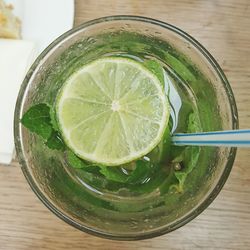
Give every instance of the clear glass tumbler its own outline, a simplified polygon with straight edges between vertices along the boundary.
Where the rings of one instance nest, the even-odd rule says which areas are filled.
[[[137,197],[122,196],[116,197],[104,192],[100,193],[93,192],[85,185],[81,185],[72,175],[65,166],[64,160],[58,152],[49,150],[43,145],[37,136],[30,133],[20,124],[20,119],[28,107],[40,102],[53,103],[56,94],[62,84],[72,72],[83,65],[102,56],[118,52],[132,54],[143,53],[167,62],[172,69],[178,68],[179,72],[194,92],[198,102],[206,104],[207,109],[203,111],[200,105],[200,117],[204,131],[210,131],[220,129],[238,129],[238,119],[236,106],[233,94],[227,79],[218,64],[205,48],[188,34],[169,24],[148,18],[133,16],[112,16],[98,19],[88,22],[63,34],[41,53],[30,69],[21,87],[16,105],[14,131],[17,154],[23,172],[32,189],[44,204],[55,214],[66,222],[83,231],[102,237],[123,240],[133,240],[149,238],[164,234],[181,227],[202,212],[213,200],[218,194],[227,179],[233,164],[236,152],[236,148],[215,148],[211,149],[204,147],[198,164],[187,181],[191,185],[183,193],[170,199],[168,194],[161,195],[157,190],[151,194]],[[195,72],[200,72],[206,80],[197,82]],[[209,93],[213,93],[214,98],[209,98]],[[207,112],[214,114],[209,116]]]

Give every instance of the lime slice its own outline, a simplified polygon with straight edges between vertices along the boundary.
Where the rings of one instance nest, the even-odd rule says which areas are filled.
[[[130,162],[143,156],[150,152],[160,141],[166,127],[169,116],[169,105],[158,78],[147,69],[139,63],[129,59],[109,57],[97,60],[84,66],[70,77],[63,86],[57,99],[57,117],[62,134],[67,145],[76,154],[83,159],[93,162],[105,165],[112,166],[124,164]]]

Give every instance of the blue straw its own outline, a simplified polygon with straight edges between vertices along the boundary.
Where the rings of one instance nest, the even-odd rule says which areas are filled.
[[[235,147],[250,147],[250,129],[246,129],[244,130],[240,130],[218,131],[207,132],[191,133],[181,133],[173,134],[172,139],[173,144],[176,145],[181,146],[185,145],[204,146],[214,146]]]

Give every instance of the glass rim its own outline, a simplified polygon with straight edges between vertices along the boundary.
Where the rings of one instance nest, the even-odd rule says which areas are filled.
[[[207,208],[218,195],[225,183],[231,171],[234,161],[237,149],[238,148],[231,148],[226,165],[215,187],[199,205],[192,211],[187,214],[177,221],[160,229],[154,231],[133,236],[124,234],[122,235],[109,233],[84,226],[57,209],[45,196],[33,179],[28,169],[25,159],[21,137],[20,115],[22,114],[23,105],[23,101],[32,76],[36,73],[37,68],[43,63],[43,59],[47,56],[70,36],[91,26],[101,23],[113,21],[136,21],[156,25],[173,32],[192,44],[206,59],[213,68],[219,77],[225,90],[230,105],[232,122],[232,129],[238,129],[238,115],[237,108],[233,92],[225,75],[218,63],[213,57],[198,41],[188,34],[175,26],[162,21],[142,16],[126,15],[116,15],[114,16],[108,16],[95,19],[84,23],[64,33],[55,40],[40,54],[30,68],[21,86],[16,103],[14,118],[14,131],[15,145],[19,162],[24,175],[32,190],[47,208],[60,218],[74,227],[90,234],[104,238],[116,240],[141,240],[156,237],[173,231],[181,227],[192,220]]]

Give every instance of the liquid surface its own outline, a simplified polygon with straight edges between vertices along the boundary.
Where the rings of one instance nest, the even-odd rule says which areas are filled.
[[[69,77],[83,66],[97,59],[108,57],[125,57],[141,63],[155,74],[164,86],[166,96],[168,96],[170,104],[170,120],[162,140],[157,147],[148,154],[140,159],[129,164],[122,165],[112,170],[108,167],[91,165],[83,168],[81,164],[70,154],[49,150],[37,136],[30,139],[33,143],[32,154],[36,162],[36,176],[44,183],[43,188],[54,200],[59,201],[64,210],[72,212],[80,218],[87,216],[88,221],[92,218],[91,223],[100,218],[110,222],[109,218],[117,219],[122,217],[129,224],[124,224],[124,228],[130,227],[136,230],[137,226],[132,224],[133,213],[142,213],[136,217],[149,218],[149,222],[143,222],[143,228],[151,226],[152,221],[146,212],[154,214],[161,213],[174,220],[196,203],[194,199],[204,185],[204,181],[211,177],[211,170],[216,163],[217,153],[214,148],[184,147],[175,147],[171,145],[170,136],[175,132],[188,132],[221,130],[220,114],[216,108],[216,96],[213,87],[198,69],[186,58],[177,51],[170,44],[154,38],[125,32],[118,32],[113,34],[107,33],[98,37],[84,39],[73,45],[48,69],[45,76],[33,97],[36,103],[45,102],[53,106],[55,102],[55,98],[62,86]],[[155,221],[157,227],[164,224],[164,220]],[[109,230],[109,225],[102,224],[105,230]]]

